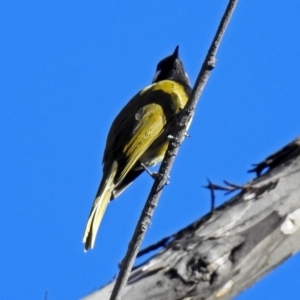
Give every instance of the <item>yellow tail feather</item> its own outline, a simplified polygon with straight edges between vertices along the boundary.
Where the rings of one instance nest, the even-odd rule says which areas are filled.
[[[109,202],[111,198],[112,191],[114,187],[113,181],[116,171],[116,162],[114,162],[110,171],[108,178],[105,179],[106,175],[103,179],[100,185],[100,187],[95,199],[93,205],[86,227],[83,239],[84,247],[85,252],[89,250],[89,249],[93,249],[97,233],[105,211]]]

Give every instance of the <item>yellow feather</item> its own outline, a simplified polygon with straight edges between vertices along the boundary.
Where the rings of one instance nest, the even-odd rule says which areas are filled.
[[[117,168],[117,163],[118,162],[114,161],[111,168],[108,173],[107,176],[103,176],[99,189],[93,204],[92,208],[86,227],[83,239],[83,243],[85,244],[84,249],[86,251],[90,249],[93,249],[97,233],[104,214],[111,197],[112,191],[114,187],[113,181]]]
[[[163,129],[164,123],[165,123],[163,113],[161,106],[154,104],[150,104],[142,108],[144,113],[142,118],[139,123],[139,125],[131,139],[128,142],[124,148],[124,156],[128,157],[126,164],[118,177],[118,181],[122,180],[137,161],[145,152],[149,147],[153,141],[157,138]]]

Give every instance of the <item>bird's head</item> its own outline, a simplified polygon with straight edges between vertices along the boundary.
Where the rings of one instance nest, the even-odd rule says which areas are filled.
[[[156,69],[156,73],[153,79],[152,83],[156,83],[163,80],[172,80],[181,84],[185,86],[190,87],[190,82],[187,74],[184,69],[183,64],[179,57],[179,46],[177,46],[172,54],[161,60],[158,64]]]

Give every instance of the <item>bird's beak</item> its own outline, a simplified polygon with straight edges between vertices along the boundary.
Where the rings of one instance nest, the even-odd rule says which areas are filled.
[[[174,58],[178,58],[179,50],[179,45],[177,45],[172,55]]]

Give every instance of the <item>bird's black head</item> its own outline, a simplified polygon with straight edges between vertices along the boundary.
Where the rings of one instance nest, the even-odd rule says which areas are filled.
[[[155,83],[164,80],[172,80],[177,82],[181,84],[186,87],[190,88],[190,84],[188,76],[184,69],[183,64],[180,59],[179,56],[179,46],[177,46],[173,54],[163,59],[158,63],[155,76],[154,77],[152,83]]]

